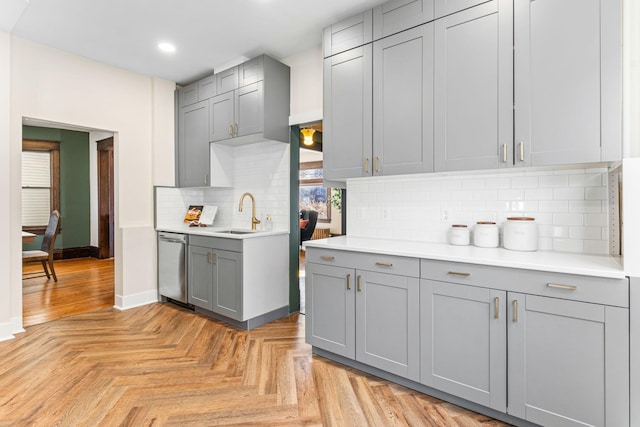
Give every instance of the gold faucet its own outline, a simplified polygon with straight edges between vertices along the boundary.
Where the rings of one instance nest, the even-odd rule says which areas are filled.
[[[240,199],[239,206],[239,212],[243,212],[243,203],[244,199],[248,196],[251,200],[252,204],[252,213],[251,226],[251,230],[255,231],[257,226],[255,225],[260,224],[260,220],[258,220],[255,213],[256,213],[256,205],[254,196],[250,193],[248,192],[244,192],[246,193],[243,193]]]

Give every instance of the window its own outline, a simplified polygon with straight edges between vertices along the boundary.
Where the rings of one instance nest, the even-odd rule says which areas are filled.
[[[24,230],[40,234],[44,234],[50,215],[53,210],[60,210],[59,205],[59,142],[23,140],[22,165],[22,226]]]
[[[300,188],[299,189],[299,206],[300,210],[313,210],[318,212],[318,221],[325,222],[330,222],[331,217],[330,212],[329,201],[330,189],[323,186],[323,178],[322,161],[317,162],[306,162],[300,164],[299,179]]]

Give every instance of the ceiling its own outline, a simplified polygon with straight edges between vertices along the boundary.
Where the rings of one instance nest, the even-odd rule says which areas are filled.
[[[382,0],[108,0],[0,0],[0,31],[9,32],[16,36],[139,73],[186,84],[263,53],[278,59],[286,58],[321,44],[322,28],[382,2]],[[161,40],[173,43],[177,50],[172,54],[163,53],[156,48]]]

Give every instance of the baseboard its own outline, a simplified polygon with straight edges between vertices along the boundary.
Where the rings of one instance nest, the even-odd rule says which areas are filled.
[[[157,289],[152,291],[142,292],[137,294],[125,296],[119,295],[115,295],[115,301],[114,308],[122,311],[158,302],[159,301]]]
[[[76,247],[70,248],[56,249],[54,253],[54,259],[58,260],[63,259],[85,258],[90,257],[94,258],[98,258],[98,248],[93,246],[86,246],[82,247]]]
[[[13,332],[13,326],[12,322],[6,322],[8,323],[4,323],[0,324],[0,342],[10,340],[15,338],[15,337],[12,332]]]

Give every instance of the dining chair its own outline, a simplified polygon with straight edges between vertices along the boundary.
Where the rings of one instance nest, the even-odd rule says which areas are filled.
[[[33,278],[46,276],[48,280],[52,276],[57,283],[57,278],[54,267],[54,246],[60,225],[60,213],[55,209],[51,214],[47,225],[40,250],[31,250],[22,252],[22,256],[23,264],[41,262],[44,271],[44,275],[40,274],[37,272],[23,273],[23,278]]]

